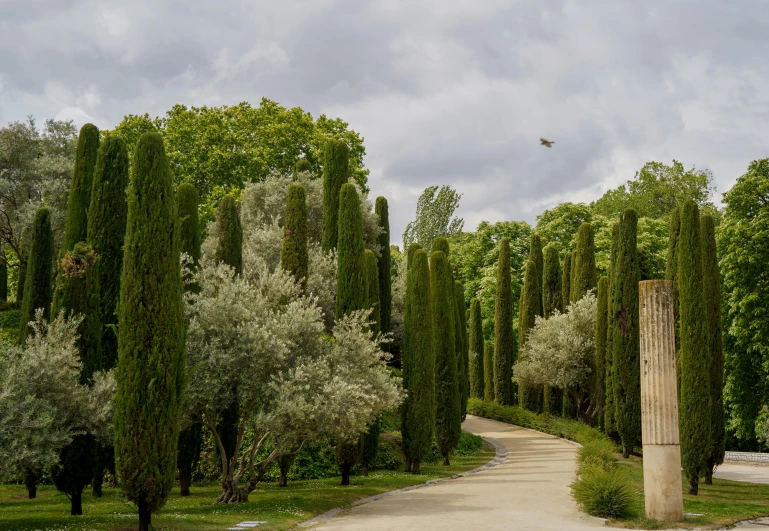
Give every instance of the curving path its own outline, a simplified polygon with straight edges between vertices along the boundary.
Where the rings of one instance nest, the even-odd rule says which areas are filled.
[[[506,445],[509,453],[507,459],[501,464],[478,473],[414,490],[395,492],[388,496],[351,508],[328,521],[311,528],[320,531],[382,530],[417,531],[442,530],[540,530],[575,531],[603,528],[603,521],[580,513],[570,496],[569,485],[574,479],[576,446],[564,440],[515,426],[469,415],[462,427],[467,431],[495,439]]]

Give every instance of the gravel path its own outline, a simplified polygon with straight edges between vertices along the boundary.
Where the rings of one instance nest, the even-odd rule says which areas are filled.
[[[603,528],[603,521],[579,513],[571,497],[568,486],[574,478],[576,446],[566,441],[530,430],[486,419],[469,416],[462,427],[467,431],[497,440],[508,447],[508,457],[502,464],[471,475],[413,490],[395,492],[388,496],[343,511],[331,519],[311,528],[318,531],[375,530],[423,531],[438,530],[540,530],[575,531]]]

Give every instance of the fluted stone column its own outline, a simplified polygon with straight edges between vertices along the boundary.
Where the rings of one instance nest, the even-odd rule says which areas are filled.
[[[682,483],[678,412],[678,405],[672,289],[672,281],[660,280],[639,282],[641,393],[642,430],[645,507],[647,518],[665,521],[679,521],[683,519]]]

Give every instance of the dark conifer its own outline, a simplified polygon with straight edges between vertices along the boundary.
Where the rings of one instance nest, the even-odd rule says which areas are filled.
[[[701,229],[704,297],[708,324],[708,339],[710,363],[711,415],[711,448],[707,462],[705,474],[705,484],[712,484],[712,475],[716,467],[724,462],[725,450],[725,420],[723,400],[724,368],[720,277],[717,256],[715,233],[715,223],[713,217],[709,215],[703,215],[701,219]]]
[[[381,196],[376,198],[375,207],[375,212],[377,215],[381,231],[378,241],[380,248],[380,255],[378,259],[378,269],[380,305],[381,331],[389,334],[392,330],[391,324],[392,302],[391,283],[392,285],[391,270],[390,235],[389,218],[389,211],[387,199]]]
[[[303,290],[306,289],[309,261],[307,243],[308,239],[307,224],[307,211],[305,191],[303,186],[296,184],[289,185],[284,220],[284,231],[281,258],[281,264],[282,268],[292,274],[296,280],[300,282]]]
[[[456,318],[457,346],[458,380],[461,403],[461,418],[463,422],[466,418],[467,402],[470,390],[469,373],[469,345],[467,327],[467,315],[465,301],[464,287],[459,280],[455,280],[455,296],[457,311]]]
[[[129,165],[127,148],[122,138],[111,134],[101,142],[94,172],[90,206],[88,212],[88,242],[100,260],[96,272],[100,293],[100,317],[103,327],[103,332],[101,337],[103,366],[105,370],[113,368],[117,361],[117,307],[120,291],[120,278],[123,262],[123,247],[126,229],[127,206],[126,192],[129,182]]]
[[[577,245],[572,260],[572,266],[575,271],[571,285],[571,301],[575,302],[581,299],[590,291],[597,287],[597,273],[595,259],[595,255],[594,232],[592,224],[585,222],[580,225],[577,235]]]
[[[338,215],[340,206],[340,193],[342,186],[348,182],[349,170],[349,148],[344,141],[336,139],[329,139],[324,149],[323,180],[323,222],[322,247],[325,252],[337,248],[338,231],[341,221]]]
[[[19,342],[24,344],[29,330],[28,323],[34,320],[36,310],[42,309],[44,318],[48,320],[50,316],[52,297],[52,270],[54,250],[54,237],[52,229],[50,211],[44,207],[40,207],[37,211],[34,219],[25,278],[23,301],[21,308]]]
[[[432,344],[436,370],[435,382],[436,402],[435,437],[438,448],[443,457],[444,465],[449,465],[449,454],[457,445],[461,432],[461,404],[458,381],[457,368],[455,321],[455,291],[453,278],[448,259],[442,251],[435,251],[431,254],[430,265],[433,338]]]
[[[88,218],[94,171],[96,164],[99,147],[99,130],[92,124],[85,124],[81,129],[78,139],[74,170],[68,198],[67,211],[64,240],[64,251],[72,250],[76,243],[87,240]]]
[[[511,277],[509,238],[501,238],[499,245],[499,257],[497,267],[496,294],[495,299],[494,386],[494,398],[497,403],[504,405],[512,405],[512,385],[513,339]]]
[[[494,384],[495,380],[495,375],[494,346],[489,342],[484,340],[484,390],[483,399],[487,401],[491,401],[495,400],[495,388]]]
[[[637,215],[635,210],[629,209],[624,212],[621,224],[618,244],[616,266],[612,272],[613,283],[611,307],[612,317],[612,342],[614,369],[614,379],[613,383],[616,409],[616,428],[622,443],[624,457],[628,457],[633,448],[639,444],[641,435],[640,373],[639,312],[638,284],[640,280],[640,270],[637,249]]]
[[[565,309],[571,301],[570,299],[571,287],[571,277],[572,255],[570,251],[565,254],[562,273],[562,304]]]
[[[557,246],[550,244],[544,248],[543,298],[543,309],[542,313],[545,318],[549,317],[557,310],[562,313],[564,309],[563,300],[561,296],[562,292],[561,265],[559,260]]]
[[[541,315],[541,306],[540,308],[541,295],[539,291],[541,281],[536,281],[539,274],[536,263],[532,260],[529,260],[526,265],[523,290],[524,296],[522,308],[520,311],[522,316],[521,327],[519,331],[520,345],[523,347],[527,341],[529,332],[534,325],[537,316]],[[544,397],[544,390],[539,388],[521,385],[519,388],[519,400],[521,407],[536,412],[540,411]]]
[[[367,298],[366,307],[371,309],[370,321],[372,322],[371,331],[375,336],[379,334],[381,330],[381,315],[379,289],[378,266],[376,255],[369,248],[364,251],[365,257],[366,281]]]
[[[2,245],[0,245],[0,302],[4,302],[8,300],[8,273],[6,257]]]
[[[435,238],[433,242],[432,251],[438,251],[443,252],[449,259],[450,253],[449,244],[447,238],[443,236],[440,236]]]
[[[201,254],[201,241],[198,211],[198,193],[194,186],[188,183],[182,183],[177,189],[177,211],[180,227],[180,246],[181,252],[189,256],[191,262],[187,264],[187,270],[182,273],[188,278],[197,270]],[[202,445],[202,425],[198,422],[194,422],[180,432],[179,437],[177,464],[180,486],[180,492],[182,496],[189,496],[193,473],[199,462]],[[198,286],[193,283],[185,282],[184,289],[190,291],[198,291]]]
[[[470,397],[483,399],[485,390],[484,353],[484,341],[482,327],[482,319],[479,299],[473,299],[470,310],[469,351],[470,383]]]
[[[175,473],[182,392],[187,374],[185,355],[185,324],[183,311],[178,226],[174,189],[161,134],[145,133],[139,140],[135,150],[131,182],[128,189],[128,212],[119,306],[119,361],[117,367],[117,390],[114,420],[116,475],[126,497],[138,506],[140,531],[148,531],[151,524],[151,515],[162,507],[172,487]]]
[[[700,229],[699,209],[694,201],[688,199],[682,206],[680,214],[680,232],[677,247],[679,297],[680,307],[680,336],[681,340],[679,362],[681,382],[679,415],[682,465],[685,477],[689,482],[689,494],[698,494],[699,475],[705,475],[712,448],[710,435],[711,427],[711,398],[710,349],[708,333],[708,313],[704,294],[702,248]]]
[[[667,250],[665,279],[672,281],[672,293],[674,316],[674,326],[676,355],[677,363],[679,363],[678,357],[680,346],[680,312],[679,297],[677,248],[680,232],[680,207],[677,206],[671,213],[670,231]],[[680,401],[681,379],[680,367],[677,373],[677,387]]]
[[[606,358],[608,307],[609,280],[607,276],[602,276],[598,283],[598,287],[596,325],[596,334],[595,343],[596,347],[595,368],[595,381],[593,387],[593,398],[595,406],[595,414],[600,427],[604,421],[604,412],[606,381],[605,382],[606,370]]]
[[[619,436],[616,426],[616,406],[614,385],[615,375],[615,370],[613,358],[613,349],[612,344],[614,325],[612,309],[614,277],[612,272],[616,269],[617,253],[619,248],[620,226],[620,222],[615,222],[612,227],[612,238],[610,256],[609,275],[609,282],[607,296],[607,305],[608,309],[607,322],[605,369],[605,387],[604,422],[603,426],[605,433],[615,441],[619,441]]]
[[[430,274],[427,253],[422,249],[416,249],[412,255],[407,275],[407,304],[410,309],[408,321],[411,339],[403,357],[403,373],[408,375],[408,382],[404,377],[404,384],[407,394],[403,407],[401,430],[403,439],[402,447],[406,458],[407,470],[413,473],[419,473],[421,462],[429,452],[435,420],[436,405],[435,400],[435,354],[433,350],[432,317],[432,306],[430,298]]]
[[[368,476],[369,467],[376,457],[378,448],[381,429],[380,424],[380,419],[376,418],[369,426],[367,430],[363,436],[363,440],[361,456],[362,474],[364,477]]]
[[[242,256],[242,228],[237,204],[234,195],[228,194],[221,199],[217,213],[217,230],[218,238],[217,247],[215,253],[215,259],[216,263],[223,263],[233,268],[237,275],[242,274],[243,261]]]
[[[353,311],[366,308],[366,282],[362,217],[360,207],[360,201],[354,185],[347,183],[342,186],[339,195],[339,214],[338,243],[337,247],[338,253],[336,311],[337,319]]]
[[[312,172],[312,165],[307,159],[303,158],[298,160],[294,167],[293,180],[296,181],[299,173],[306,172]]]

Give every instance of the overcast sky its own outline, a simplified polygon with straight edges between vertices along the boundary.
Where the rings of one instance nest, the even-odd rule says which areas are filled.
[[[449,184],[464,194],[459,211],[470,231],[482,220],[522,219],[531,222],[543,210],[563,201],[590,201],[629,178],[649,159],[712,169],[719,198],[754,159],[769,157],[769,1],[699,1],[617,2],[581,0],[301,0],[131,0],[0,0],[0,124],[33,115],[39,120],[52,117],[111,128],[127,113],[159,115],[176,103],[191,105],[257,104],[262,96],[318,114],[340,116],[365,137],[372,193],[389,197],[393,240],[398,241],[422,190],[431,184]],[[539,145],[540,135],[556,142],[551,150]]]

